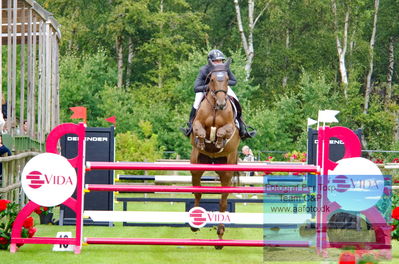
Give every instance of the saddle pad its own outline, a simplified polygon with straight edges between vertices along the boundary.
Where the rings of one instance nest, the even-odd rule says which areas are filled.
[[[228,97],[232,106],[233,110],[234,118],[236,127],[239,129],[239,124],[237,120],[237,109],[235,104],[234,101],[233,97],[230,96]]]

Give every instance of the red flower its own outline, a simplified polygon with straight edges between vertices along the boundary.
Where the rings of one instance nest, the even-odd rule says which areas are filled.
[[[39,215],[43,212],[40,208],[39,206],[38,208],[34,210],[35,213]]]
[[[396,207],[392,212],[392,218],[399,220],[399,207]]]
[[[11,202],[8,200],[0,200],[0,212],[1,212],[7,209],[8,202],[9,203]]]
[[[8,244],[9,240],[3,237],[0,237],[0,244],[4,244],[2,245],[7,244]]]
[[[37,230],[37,229],[33,227],[34,228],[29,229],[28,232],[28,237],[31,238],[33,237]]]
[[[394,231],[395,230],[397,226],[395,225],[391,225],[391,231]]]
[[[23,224],[23,227],[27,229],[29,229],[33,227],[34,223],[34,221],[33,217],[30,217],[26,218]]]

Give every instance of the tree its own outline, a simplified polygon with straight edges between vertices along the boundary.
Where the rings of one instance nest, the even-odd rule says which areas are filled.
[[[107,114],[101,111],[101,100],[99,100],[100,94],[106,84],[112,85],[116,85],[116,71],[112,60],[107,56],[105,52],[100,50],[97,54],[91,55],[85,55],[81,58],[74,55],[64,55],[60,63],[60,102],[61,106],[60,110],[61,122],[70,122],[69,118],[71,114],[69,107],[80,106],[85,106],[88,110],[88,124],[92,126],[100,125],[97,121],[97,116],[108,117]]]
[[[349,21],[350,11],[350,6],[351,5],[347,4],[343,7],[345,8],[344,14],[343,25],[343,29],[339,29],[339,18],[337,8],[337,0],[332,0],[332,10],[334,17],[334,28],[336,43],[339,65],[339,70],[341,78],[341,83],[343,87],[345,99],[347,97],[348,79],[347,74],[346,59],[346,55],[348,44]]]
[[[259,19],[263,14],[269,5],[269,1],[265,1],[267,2],[260,5],[262,6],[260,11],[254,20],[255,0],[248,0],[248,30],[247,28],[248,33],[246,35],[243,25],[243,20],[241,16],[241,12],[240,7],[238,0],[233,0],[235,8],[236,13],[238,30],[241,37],[242,46],[244,50],[246,57],[246,63],[245,67],[246,75],[246,80],[249,80],[254,56],[255,56],[254,45],[254,29]]]
[[[371,77],[373,73],[374,63],[374,50],[377,27],[377,23],[379,6],[379,0],[374,0],[374,15],[372,31],[369,46],[369,70],[367,76],[365,91],[364,114],[368,112],[369,104],[371,89]]]

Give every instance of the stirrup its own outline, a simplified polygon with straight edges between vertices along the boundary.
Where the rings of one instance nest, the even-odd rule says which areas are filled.
[[[240,135],[241,139],[244,140],[246,139],[255,137],[256,133],[256,129],[255,131],[252,127],[248,126],[249,127],[245,127],[242,132],[243,132],[241,136],[241,132]],[[248,131],[249,129],[253,131]]]
[[[181,126],[180,131],[182,131],[184,135],[188,137],[188,135],[189,137],[192,131],[192,126],[190,126],[186,128],[182,127]]]

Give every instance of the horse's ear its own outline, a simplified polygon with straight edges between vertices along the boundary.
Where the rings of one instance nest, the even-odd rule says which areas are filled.
[[[231,58],[228,58],[226,62],[224,64],[225,68],[228,69],[229,69],[231,62]]]

